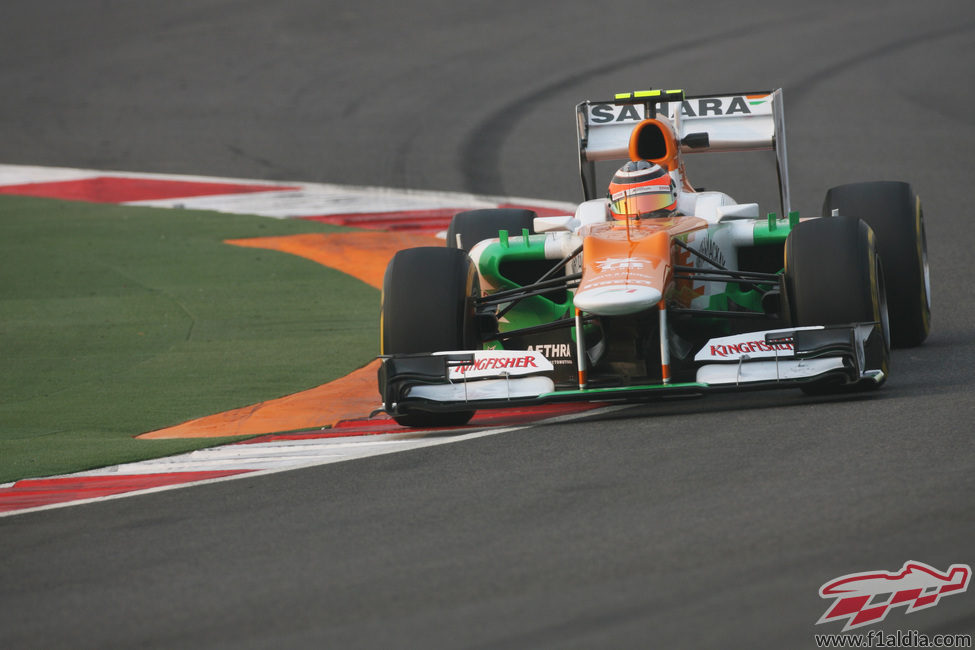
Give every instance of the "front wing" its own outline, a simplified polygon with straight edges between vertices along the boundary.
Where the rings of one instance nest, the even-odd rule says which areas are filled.
[[[695,355],[696,377],[694,382],[632,385],[594,388],[555,389],[553,364],[538,351],[502,350],[453,351],[422,354],[400,354],[380,357],[379,389],[383,399],[383,410],[394,416],[416,411],[444,412],[580,401],[605,402],[638,402],[673,396],[701,395],[707,393],[793,387],[811,383],[828,382],[839,384],[881,384],[886,377],[884,342],[878,323],[862,323],[843,326],[792,328],[749,333],[712,339]]]

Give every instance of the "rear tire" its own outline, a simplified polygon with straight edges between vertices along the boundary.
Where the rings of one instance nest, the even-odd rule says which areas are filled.
[[[877,251],[884,264],[891,333],[891,344],[895,347],[911,347],[919,345],[926,339],[930,331],[930,282],[922,208],[920,201],[908,183],[883,181],[851,184],[831,188],[827,193],[822,210],[825,217],[837,209],[840,215],[862,219],[873,229],[877,242]]]
[[[524,228],[533,233],[533,225],[536,213],[530,210],[509,208],[504,210],[499,208],[474,210],[459,213],[454,216],[447,231],[447,247],[456,248],[469,252],[478,243],[486,239],[497,238],[500,230],[506,230],[513,236],[521,235]]]
[[[818,383],[801,386],[805,393],[818,394],[877,388],[889,374],[889,324],[887,313],[884,271],[877,253],[874,233],[864,221],[848,217],[829,217],[800,223],[788,236],[785,247],[785,279],[792,324],[796,327],[818,325],[844,325],[861,322],[880,322],[883,341],[880,354],[866,360],[869,365],[884,371],[884,379],[879,383],[870,380],[850,386]]]
[[[476,349],[481,346],[474,314],[474,300],[480,293],[478,276],[471,260],[463,250],[436,247],[420,247],[397,252],[387,266],[384,278],[380,321],[380,354],[415,353]],[[459,412],[442,413],[415,411],[393,417],[402,426],[418,427],[463,425],[473,417],[474,410]]]

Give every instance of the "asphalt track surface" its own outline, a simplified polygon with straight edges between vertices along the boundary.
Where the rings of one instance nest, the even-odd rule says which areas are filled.
[[[572,115],[575,102],[642,87],[682,87],[697,93],[784,88],[794,205],[817,214],[828,186],[855,180],[911,180],[924,201],[933,284],[934,331],[923,348],[896,351],[887,388],[866,398],[825,400],[784,392],[638,406],[606,415],[399,454],[141,497],[0,519],[0,647],[158,647],[813,647],[813,633],[839,631],[839,625],[814,625],[829,603],[818,596],[819,585],[844,573],[898,569],[910,559],[944,569],[951,563],[975,564],[974,310],[970,282],[975,233],[971,211],[975,42],[975,6],[968,0],[936,2],[584,2],[368,2],[172,0],[166,3],[6,0],[0,25],[0,139],[3,162],[378,185],[579,200]],[[881,628],[972,633],[975,629],[971,592],[914,615],[893,611]],[[724,157],[694,179],[734,192],[758,165]]]

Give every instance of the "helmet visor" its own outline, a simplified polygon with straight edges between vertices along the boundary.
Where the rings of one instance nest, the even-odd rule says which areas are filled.
[[[634,217],[655,212],[666,209],[671,208],[675,202],[675,198],[669,188],[656,186],[635,188],[614,194],[611,198],[611,210],[617,215]]]

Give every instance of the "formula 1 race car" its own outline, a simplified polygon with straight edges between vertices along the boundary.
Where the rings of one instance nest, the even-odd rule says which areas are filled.
[[[781,90],[713,96],[685,96],[684,92],[655,90],[619,94],[612,100],[577,105],[579,161],[585,199],[570,216],[544,217],[519,209],[476,210],[455,215],[448,229],[446,247],[423,247],[398,251],[386,269],[382,296],[379,386],[384,408],[402,426],[463,425],[477,409],[574,401],[642,401],[669,396],[786,387],[816,394],[875,389],[888,378],[890,346],[919,346],[930,331],[930,289],[922,207],[909,183],[873,182],[837,186],[827,191],[821,217],[803,218],[791,210]],[[781,213],[762,216],[757,203],[737,203],[724,192],[695,190],[685,177],[685,153],[768,150],[775,152]],[[596,162],[627,160],[612,177],[607,196],[597,196]]]

